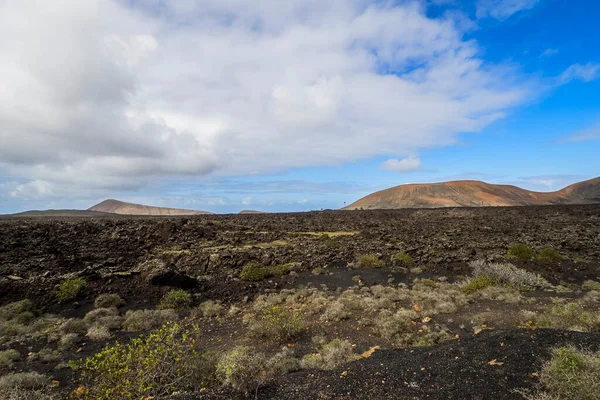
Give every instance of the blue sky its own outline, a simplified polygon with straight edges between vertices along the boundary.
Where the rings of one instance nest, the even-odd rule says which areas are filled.
[[[0,95],[0,213],[49,208],[86,208],[106,198],[166,206],[234,213],[245,208],[269,211],[300,211],[344,206],[371,192],[406,183],[469,179],[516,185],[533,190],[548,191],[600,175],[600,52],[597,48],[600,5],[593,1],[535,0],[416,1],[320,0],[260,1],[249,7],[247,1],[187,0],[91,0],[82,4],[66,0],[54,3],[32,0],[0,4],[0,72],[9,86]]]

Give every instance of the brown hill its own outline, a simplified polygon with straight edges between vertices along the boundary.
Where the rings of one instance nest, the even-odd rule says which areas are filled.
[[[149,206],[131,203],[110,199],[108,199],[88,209],[90,211],[126,215],[137,215],[160,216],[198,215],[205,214],[212,214],[211,212],[205,211],[183,209],[169,208]]]
[[[600,203],[600,177],[593,179],[573,184],[561,190],[553,192],[536,192],[509,185],[496,185],[478,181],[455,181],[427,184],[406,184],[373,193],[343,208],[348,210],[359,209],[382,209],[415,208],[504,206]]]
[[[238,213],[240,214],[265,214],[266,212],[255,210],[243,210]]]

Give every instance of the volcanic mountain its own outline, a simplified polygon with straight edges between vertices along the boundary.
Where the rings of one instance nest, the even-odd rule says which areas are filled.
[[[535,205],[600,203],[600,177],[573,184],[558,191],[552,192],[539,192],[529,191],[515,186],[490,184],[479,181],[468,180],[426,184],[406,184],[379,191],[366,196],[344,208],[346,210],[365,209],[431,208],[450,207],[516,206]]]
[[[149,206],[125,202],[112,199],[108,199],[88,209],[90,211],[126,215],[136,215],[159,216],[170,216],[191,215],[212,214],[211,212],[205,211],[183,209],[169,208]]]

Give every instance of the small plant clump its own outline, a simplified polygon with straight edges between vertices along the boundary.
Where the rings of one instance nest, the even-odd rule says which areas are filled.
[[[282,264],[271,266],[268,269],[268,274],[272,276],[277,276],[275,277],[282,276],[287,274],[291,271],[292,267],[292,264],[288,263],[286,264]]]
[[[314,275],[323,275],[325,272],[324,268],[320,267],[316,267],[310,272]]]
[[[191,295],[186,291],[182,289],[173,289],[168,292],[162,297],[160,302],[157,308],[163,310],[169,309],[180,310],[184,309],[190,306],[191,302]]]
[[[8,400],[48,400],[51,398],[46,395],[45,390],[50,380],[47,376],[34,372],[21,372],[4,375],[0,377],[0,398]]]
[[[225,385],[230,386],[246,395],[255,390],[266,380],[266,358],[264,354],[246,346],[238,346],[225,354],[219,361],[216,368],[216,373],[219,380]]]
[[[123,299],[117,294],[100,294],[96,299],[94,303],[95,308],[117,308],[125,303]]]
[[[88,390],[77,398],[93,400],[130,399],[148,398],[150,396],[167,396],[176,391],[191,390],[198,390],[206,378],[206,360],[195,349],[199,333],[198,327],[185,328],[177,323],[168,323],[153,333],[135,339],[129,344],[116,343],[106,347],[97,354],[79,362],[75,365],[80,374],[82,385]]]
[[[392,262],[395,264],[404,266],[408,266],[412,264],[413,260],[411,256],[404,252],[398,252],[392,256]]]
[[[177,313],[171,309],[165,310],[133,310],[127,311],[123,325],[124,330],[131,332],[145,330],[155,329],[171,321],[174,321],[178,319]]]
[[[62,282],[59,286],[58,290],[56,293],[56,297],[58,301],[62,303],[70,301],[75,299],[87,285],[86,281],[82,279],[73,279]]]
[[[318,353],[305,355],[300,362],[303,369],[311,369],[315,368],[329,370],[334,369],[339,366],[357,359],[358,357],[353,351],[353,347],[349,341],[336,338],[321,347]]]
[[[600,381],[600,352],[593,353],[581,351],[573,347],[562,347],[553,350],[551,360],[545,363],[540,374],[540,383],[545,390],[532,396],[528,396],[528,400],[596,400],[600,398],[600,393],[598,390],[598,384]]]
[[[299,314],[295,312],[291,311],[280,305],[274,305],[263,308],[249,323],[249,330],[254,336],[269,339],[273,339],[279,342],[286,342],[300,334],[303,328]]]
[[[462,285],[462,290],[466,295],[470,295],[475,293],[479,291],[493,286],[499,283],[486,274],[483,274],[468,280]]]
[[[546,247],[539,251],[537,258],[539,261],[550,264],[551,263],[557,263],[562,262],[563,258],[560,253],[556,250],[550,247]]]
[[[201,316],[207,318],[215,316],[221,313],[223,309],[223,307],[219,301],[207,300],[201,304],[193,310],[193,316]]]
[[[261,281],[267,277],[269,273],[268,268],[262,267],[257,264],[246,264],[243,268],[240,274],[240,279],[244,281],[254,282]]]
[[[20,354],[17,350],[11,349],[9,349],[4,351],[0,351],[0,368],[8,368],[12,367],[14,361],[18,361],[21,356]]]
[[[522,244],[514,244],[509,247],[507,254],[509,258],[517,258],[523,260],[530,260],[535,257],[535,253],[533,249],[526,245]]]
[[[551,286],[549,282],[537,274],[520,269],[509,263],[488,263],[482,260],[469,262],[474,277],[485,275],[499,284],[507,285],[516,288],[528,290],[538,288],[542,288]]]
[[[549,309],[538,315],[536,319],[536,325],[541,328],[548,328],[568,330],[579,331],[592,331],[600,328],[600,316],[593,312],[587,311],[579,304],[573,302],[564,304],[556,304]]]
[[[374,254],[366,254],[364,255],[360,255],[357,259],[357,263],[360,267],[365,268],[381,268],[385,267],[385,263],[384,261],[379,259],[378,255]]]

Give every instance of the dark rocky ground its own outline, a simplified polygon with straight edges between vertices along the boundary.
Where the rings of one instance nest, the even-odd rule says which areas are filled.
[[[564,261],[551,265],[536,261],[513,261],[517,266],[538,273],[554,284],[580,284],[600,277],[600,205],[575,206],[374,211],[333,211],[281,214],[213,215],[187,217],[33,218],[0,218],[0,305],[27,298],[33,300],[42,312],[80,318],[92,309],[93,300],[101,293],[118,293],[126,300],[126,309],[153,308],[166,291],[173,287],[183,287],[193,293],[195,304],[210,299],[229,304],[247,301],[266,291],[325,283],[331,288],[353,286],[352,276],[360,273],[367,285],[387,282],[391,277],[397,282],[411,282],[414,277],[447,277],[451,282],[469,274],[468,262],[475,259],[504,260],[510,243],[522,243],[537,249],[552,247],[565,257]],[[284,376],[259,390],[259,399],[519,399],[513,389],[533,387],[537,380],[531,373],[537,372],[553,346],[571,343],[593,349],[600,348],[600,334],[547,330],[489,330],[426,348],[376,351],[372,356],[332,371],[302,371]],[[295,274],[254,283],[239,281],[241,267],[254,261],[265,266],[293,262]],[[74,302],[59,305],[53,297],[58,283],[73,277],[81,277],[88,281],[87,291]],[[70,370],[55,370],[51,364],[23,362],[16,363],[14,370],[35,370],[52,375],[65,388],[72,387]],[[382,270],[357,270],[353,264],[357,255],[376,252],[387,264]],[[396,251],[406,251],[423,271],[417,274],[397,270],[389,260]],[[220,388],[186,398],[231,398],[238,395]],[[82,351],[65,354],[70,358],[79,358],[97,352],[104,343],[89,343]],[[16,347],[22,353],[38,349],[46,344],[24,342]],[[325,267],[331,274],[315,276],[309,272],[318,267]],[[361,333],[354,340],[368,347],[369,338]],[[209,334],[226,336],[228,328]],[[503,365],[488,365],[494,358]],[[117,337],[126,338],[129,334],[118,333]]]

